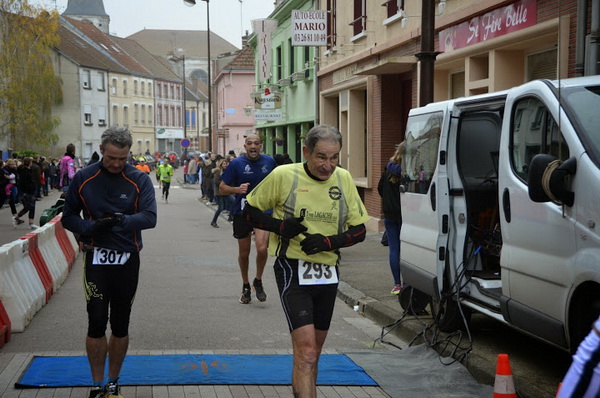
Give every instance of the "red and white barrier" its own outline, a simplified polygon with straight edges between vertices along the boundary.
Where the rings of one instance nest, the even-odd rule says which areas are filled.
[[[0,302],[0,348],[2,348],[5,343],[9,342],[10,338],[10,331],[11,333],[10,326],[11,328],[10,320],[6,311],[1,301]]]
[[[73,234],[62,227],[60,220],[61,216],[57,216],[45,225],[15,241],[11,242],[0,247],[0,347],[10,339],[10,331],[22,332],[34,316],[59,288],[66,279],[79,252],[79,248]]]
[[[48,223],[35,231],[38,240],[37,245],[42,257],[45,261],[52,278],[53,284],[53,292],[57,291],[59,287],[63,284],[67,277],[72,264],[69,263],[60,246],[55,232],[56,226]]]

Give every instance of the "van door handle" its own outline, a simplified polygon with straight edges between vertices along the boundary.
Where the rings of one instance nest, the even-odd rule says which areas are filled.
[[[430,188],[430,201],[433,211],[436,211],[436,184],[434,183],[433,182]]]
[[[511,222],[511,216],[510,199],[509,192],[508,188],[505,188],[503,192],[502,203],[503,208],[506,222],[509,223]]]

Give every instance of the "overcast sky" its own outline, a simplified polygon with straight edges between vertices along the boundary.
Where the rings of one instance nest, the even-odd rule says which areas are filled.
[[[206,30],[206,2],[198,0],[196,5],[192,7],[186,6],[182,0],[103,0],[106,13],[110,16],[110,33],[122,37],[126,37],[142,29]],[[241,46],[241,36],[247,31],[252,34],[251,20],[269,17],[274,9],[274,0],[210,0],[210,29],[240,49]],[[29,0],[30,4],[40,5],[50,9],[57,8],[60,14],[66,9],[69,0]]]

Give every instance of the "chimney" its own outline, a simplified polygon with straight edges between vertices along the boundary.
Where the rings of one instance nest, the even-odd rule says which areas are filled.
[[[241,37],[242,41],[242,49],[246,47],[247,47],[248,43],[249,36],[248,31],[249,30],[246,30],[245,35]]]

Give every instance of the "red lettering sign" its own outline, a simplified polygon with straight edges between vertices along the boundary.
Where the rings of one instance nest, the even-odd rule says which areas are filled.
[[[442,52],[448,52],[474,44],[482,42],[530,27],[536,25],[536,0],[521,0],[510,5],[499,8],[460,24],[440,31],[439,36],[439,50]]]

